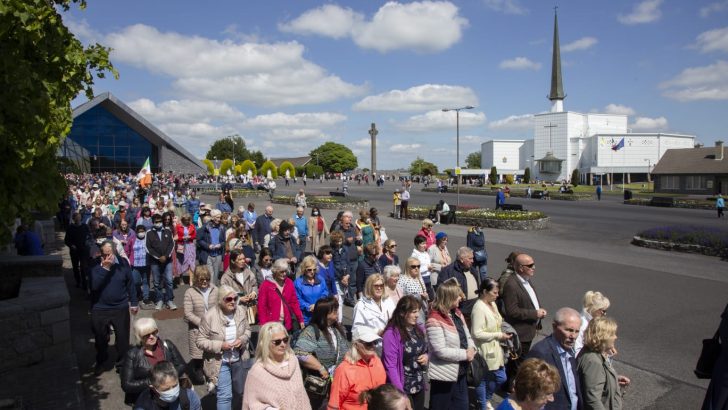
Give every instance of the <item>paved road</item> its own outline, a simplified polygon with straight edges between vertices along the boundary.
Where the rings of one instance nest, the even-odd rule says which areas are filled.
[[[626,409],[698,409],[708,383],[695,379],[692,372],[703,338],[712,334],[719,321],[719,315],[728,300],[727,263],[715,258],[650,250],[629,245],[630,238],[639,229],[674,223],[716,224],[712,212],[675,209],[659,209],[622,205],[615,197],[600,201],[579,202],[523,200],[527,208],[543,210],[552,217],[552,229],[536,232],[486,230],[491,271],[497,276],[504,266],[504,258],[512,249],[521,249],[533,255],[537,263],[536,285],[545,307],[552,313],[562,306],[579,307],[584,291],[591,289],[603,291],[613,303],[608,312],[619,321],[618,370],[632,378],[633,384],[626,397]],[[84,381],[88,408],[124,408],[116,374],[110,371],[97,379],[88,373],[93,362],[93,350],[85,314],[86,304],[78,300],[75,306],[74,345],[79,355],[80,369],[87,372]],[[404,221],[383,217],[389,235],[400,243],[400,256],[408,255],[412,247],[412,239],[419,226],[419,221]],[[351,195],[369,198],[371,205],[384,210],[390,210],[393,183],[384,188],[350,185]],[[187,358],[186,327],[180,319],[160,321],[161,334],[175,341]],[[441,226],[437,228],[449,233],[451,253],[465,243],[465,228],[457,225]],[[412,203],[416,205],[433,205],[440,196],[435,193],[424,193],[414,189]],[[461,195],[461,203],[488,205],[495,201],[493,197]],[[309,194],[329,192],[339,185],[311,183],[305,188]],[[293,215],[293,207],[275,205],[275,216]],[[289,188],[280,188],[277,193],[289,193],[302,187],[300,183]],[[253,201],[260,211],[267,202],[261,197]],[[185,285],[175,291],[180,307]],[[330,223],[336,212],[326,210],[324,214]],[[448,202],[455,203],[455,194],[444,194]],[[250,202],[248,198],[236,200],[236,206]],[[142,311],[141,316],[151,316],[153,311]]]

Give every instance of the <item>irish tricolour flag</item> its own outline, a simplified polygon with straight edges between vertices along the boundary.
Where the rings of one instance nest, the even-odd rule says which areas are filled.
[[[151,178],[152,175],[150,165],[150,161],[148,156],[143,166],[137,176],[137,180],[142,187],[146,187],[150,186],[152,181]]]

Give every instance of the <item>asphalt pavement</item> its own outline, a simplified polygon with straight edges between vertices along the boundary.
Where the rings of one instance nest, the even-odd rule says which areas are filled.
[[[600,290],[612,301],[609,313],[619,322],[617,370],[633,379],[625,399],[625,409],[699,409],[708,382],[694,378],[692,371],[702,346],[701,339],[712,336],[719,322],[719,316],[728,300],[728,263],[717,258],[639,248],[629,244],[633,235],[641,229],[674,224],[694,224],[706,226],[727,225],[725,221],[718,221],[713,212],[701,210],[667,209],[623,205],[620,198],[604,195],[601,201],[547,201],[509,198],[509,203],[523,203],[527,209],[544,211],[551,219],[551,228],[541,231],[508,231],[485,229],[491,275],[497,277],[505,266],[504,258],[515,248],[533,255],[537,265],[535,286],[545,308],[551,313],[564,305],[580,309],[581,299],[586,290]],[[75,289],[70,289],[74,301],[71,308],[75,350],[78,356],[88,408],[125,409],[118,376],[113,370],[98,377],[92,375],[93,343],[88,323],[87,304]],[[389,237],[398,240],[400,259],[411,253],[413,239],[421,221],[396,220],[386,216],[392,206],[392,193],[399,185],[389,181],[383,189],[370,185],[349,183],[350,195],[369,199],[370,205],[378,208]],[[174,341],[188,359],[186,326],[181,319],[159,320],[160,335]],[[303,187],[309,195],[325,194],[342,186],[338,181],[309,182],[305,188],[300,181],[286,188],[280,184],[276,194],[293,193]],[[433,206],[441,198],[452,204],[456,203],[456,193],[438,194],[421,191],[422,185],[414,184],[410,206]],[[466,227],[458,225],[439,225],[434,228],[448,233],[451,254],[465,244]],[[489,207],[494,205],[495,197],[460,194],[460,203]],[[260,213],[268,203],[267,198],[235,198],[236,207],[253,201]],[[293,216],[293,207],[274,204],[274,216]],[[175,291],[175,300],[181,310],[185,284]],[[337,210],[322,210],[329,224]],[[140,311],[140,316],[152,316],[154,311]],[[345,323],[350,323],[350,309],[346,309]],[[208,396],[205,408],[215,408]],[[216,198],[206,196],[203,200],[215,203]],[[204,396],[205,390],[197,386],[197,392]],[[547,317],[545,332],[549,329]]]

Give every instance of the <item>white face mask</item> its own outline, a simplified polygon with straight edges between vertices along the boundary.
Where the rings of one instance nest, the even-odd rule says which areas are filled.
[[[313,214],[314,216],[318,216],[319,214],[319,212],[318,211],[314,211]]]
[[[160,229],[162,228],[162,223],[155,223],[154,226],[154,228],[159,230]]]
[[[172,388],[166,391],[162,392],[156,391],[159,395],[160,400],[161,400],[167,403],[171,403],[175,401],[179,396],[180,392],[180,388],[179,383]]]
[[[144,239],[146,234],[145,232],[140,232],[138,233],[137,234],[137,238],[140,239]]]

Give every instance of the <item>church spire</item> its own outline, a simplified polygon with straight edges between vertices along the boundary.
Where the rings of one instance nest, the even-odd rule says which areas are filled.
[[[563,112],[563,101],[565,97],[563,86],[561,68],[560,49],[559,42],[558,23],[556,11],[558,7],[554,7],[554,31],[553,40],[552,59],[551,88],[549,98],[551,101],[551,112]]]

